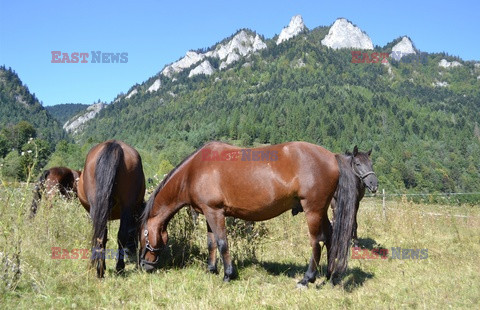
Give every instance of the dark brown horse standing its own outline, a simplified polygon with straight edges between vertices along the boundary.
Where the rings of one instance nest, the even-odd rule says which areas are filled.
[[[345,159],[350,161],[352,170],[356,177],[355,183],[358,194],[356,195],[354,223],[353,225],[352,238],[354,246],[358,246],[358,241],[357,230],[358,226],[357,221],[357,216],[361,199],[364,197],[366,188],[368,188],[371,193],[376,193],[378,186],[378,179],[373,169],[373,165],[370,157],[372,150],[365,152],[359,152],[357,146],[355,146],[353,152],[354,153],[347,152],[343,155]],[[333,215],[332,221],[335,226],[337,192],[333,197],[331,204]]]
[[[374,194],[378,188],[378,180],[374,171],[372,162],[370,158],[371,150],[367,152],[359,152],[357,146],[355,146],[352,154],[348,151],[343,155],[339,155],[345,160],[349,162],[353,173],[357,178],[354,180],[357,193],[356,195],[354,223],[353,227],[352,236],[354,246],[358,246],[358,241],[357,230],[358,226],[357,221],[357,217],[360,200],[364,197],[366,186]],[[333,212],[332,223],[334,226],[335,220],[336,202],[338,195],[336,191],[331,202],[332,212]],[[292,214],[294,215],[304,211],[300,207],[292,209]]]
[[[82,171],[72,169],[65,167],[54,167],[47,170],[44,170],[35,186],[30,215],[31,218],[35,216],[43,193],[46,193],[47,200],[50,200],[58,191],[63,196],[67,198],[73,198],[77,196],[77,183]]]
[[[159,253],[166,244],[168,239],[167,226],[170,219],[185,205],[190,205],[198,212],[205,215],[207,222],[207,235],[209,252],[208,269],[213,272],[217,271],[215,253],[217,246],[224,262],[224,282],[234,278],[237,274],[229,253],[225,223],[225,217],[230,216],[250,221],[261,221],[270,219],[300,205],[305,212],[309,231],[312,256],[305,277],[298,283],[304,286],[315,281],[321,252],[320,242],[324,242],[327,248],[328,265],[327,278],[335,278],[346,270],[349,246],[353,226],[355,207],[355,177],[347,160],[319,146],[304,142],[293,142],[257,148],[243,149],[219,142],[210,142],[188,157],[167,175],[149,199],[144,212],[141,228],[141,241],[140,266],[147,271],[157,268],[159,261]],[[337,213],[337,224],[333,230],[327,215],[328,206],[338,186]]]
[[[136,150],[123,142],[116,140],[109,140],[93,147],[89,152],[86,159],[85,166],[78,185],[78,195],[82,204],[90,215],[93,222],[92,253],[92,265],[96,265],[98,277],[103,277],[105,270],[105,247],[107,240],[107,221],[120,219],[120,228],[118,234],[118,241],[119,253],[116,268],[118,272],[123,271],[125,266],[124,259],[124,247],[128,250],[131,255],[135,255],[138,242],[138,233],[136,227],[135,218],[140,215],[143,205],[145,189],[145,180],[140,156]]]

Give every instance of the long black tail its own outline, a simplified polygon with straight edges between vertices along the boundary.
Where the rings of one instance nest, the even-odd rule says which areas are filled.
[[[115,181],[119,165],[123,159],[124,154],[120,145],[114,141],[105,145],[96,163],[95,174],[95,202],[91,206],[90,213],[93,224],[92,251],[99,250],[97,253],[92,252],[92,260],[91,262],[93,266],[102,266],[104,261],[104,256],[103,247],[106,242],[107,222],[114,204],[113,196]]]
[[[346,271],[347,267],[349,250],[354,222],[355,206],[358,193],[355,176],[352,171],[351,165],[349,164],[349,160],[341,155],[336,155],[338,164],[340,169],[340,173],[339,182],[337,188],[337,196],[335,218],[335,223],[333,227],[332,242],[329,256],[328,269],[328,273],[333,280]]]
[[[33,218],[36,214],[38,208],[38,204],[39,204],[42,197],[42,193],[45,189],[44,185],[45,181],[48,176],[50,172],[50,170],[44,170],[42,174],[39,179],[35,185],[34,191],[33,193],[33,197],[30,210],[30,218]]]

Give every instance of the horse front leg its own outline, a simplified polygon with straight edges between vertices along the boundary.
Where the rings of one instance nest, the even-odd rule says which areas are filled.
[[[358,201],[355,208],[354,221],[352,232],[352,236],[353,244],[354,247],[358,247],[359,245],[357,233],[358,224],[357,223],[357,216],[359,207],[359,203]]]
[[[131,210],[127,209],[123,210],[120,221],[120,225],[117,237],[118,251],[116,269],[117,272],[123,272],[125,267],[125,258],[131,262],[136,262],[136,257],[135,259],[137,245],[136,238],[137,240],[135,221],[133,216]]]
[[[212,209],[207,206],[204,208],[202,208],[208,224],[212,231],[222,258],[224,266],[224,281],[227,282],[234,279],[238,276],[236,269],[232,261],[229,251],[227,237],[226,232],[225,217],[222,209]]]

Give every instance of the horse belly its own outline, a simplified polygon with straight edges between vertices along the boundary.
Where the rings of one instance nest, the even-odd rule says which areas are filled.
[[[249,221],[261,221],[268,220],[272,218],[276,217],[285,212],[293,208],[298,203],[298,199],[294,197],[283,197],[283,198],[274,200],[267,203],[264,201],[250,201],[247,203],[243,202],[243,203],[238,202],[228,206],[224,206],[224,211],[226,216],[230,216],[241,219]]]

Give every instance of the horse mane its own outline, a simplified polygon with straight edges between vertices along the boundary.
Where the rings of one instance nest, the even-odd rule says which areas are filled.
[[[142,225],[145,225],[149,217],[149,215],[153,208],[154,202],[156,196],[159,192],[166,184],[179,168],[186,162],[190,159],[202,149],[211,142],[205,144],[201,147],[193,152],[185,158],[174,168],[166,175],[157,187],[148,200],[141,216],[141,221]]]
[[[352,161],[354,157],[353,153],[346,150],[344,154],[336,154],[337,160],[341,160],[343,161],[343,165],[345,170],[348,169],[349,171],[346,177],[347,177],[352,180],[351,181],[358,189],[363,183],[361,179],[360,179],[354,174],[352,166]]]

